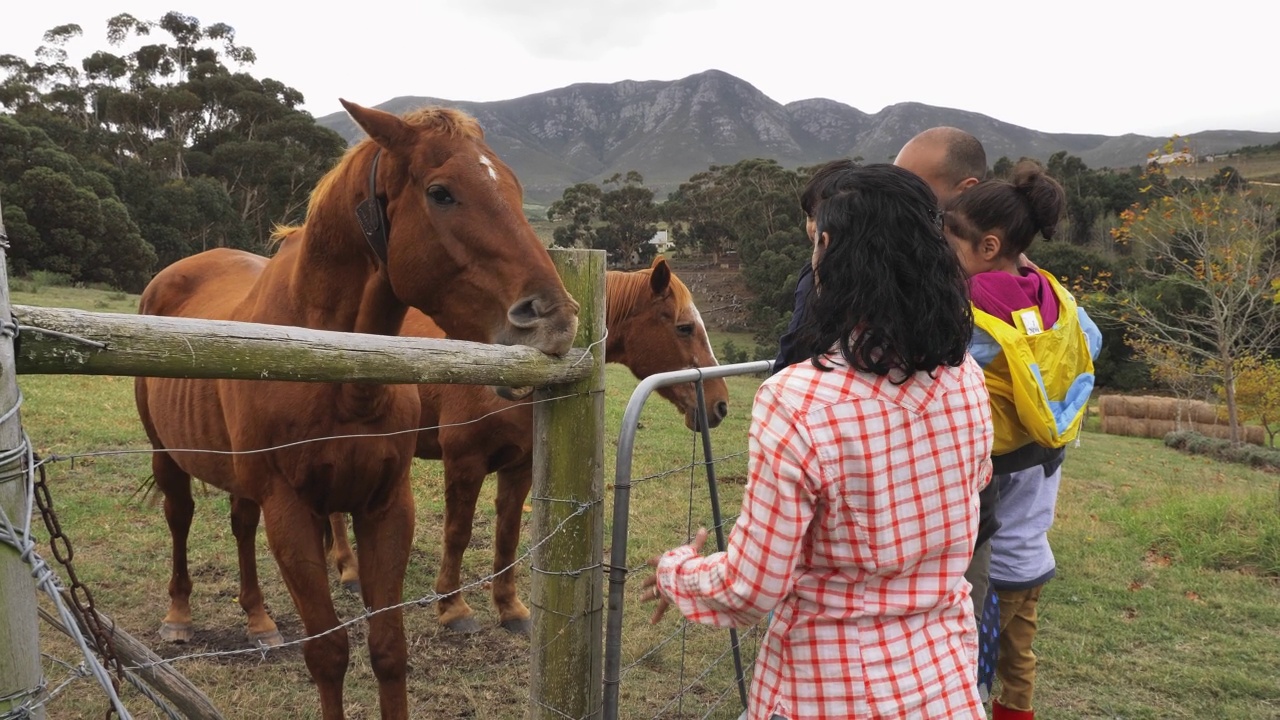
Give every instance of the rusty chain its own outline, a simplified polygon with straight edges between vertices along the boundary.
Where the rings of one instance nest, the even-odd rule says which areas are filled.
[[[95,608],[92,592],[79,580],[73,564],[73,551],[70,541],[63,532],[48,488],[45,468],[38,456],[32,455],[38,474],[33,484],[35,501],[49,534],[49,544],[55,559],[65,570],[70,583],[68,590],[74,609],[90,632],[105,667],[114,673],[110,680],[118,696],[121,681],[124,677],[123,669],[110,640],[110,634],[103,626]],[[108,720],[117,715],[114,706],[109,704],[105,716]]]

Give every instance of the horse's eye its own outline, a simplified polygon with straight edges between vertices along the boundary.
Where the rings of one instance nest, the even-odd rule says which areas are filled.
[[[434,203],[441,205],[450,205],[455,203],[455,199],[447,189],[440,185],[432,185],[427,189],[426,193]]]
[[[694,332],[694,324],[681,324],[676,327],[678,333],[683,336],[692,336]]]

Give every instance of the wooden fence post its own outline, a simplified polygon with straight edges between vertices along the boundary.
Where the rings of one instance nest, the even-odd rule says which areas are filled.
[[[30,566],[26,564],[14,548],[0,543],[0,717],[32,699],[25,692],[37,688],[42,677],[42,669],[38,634],[36,589]],[[0,452],[18,449],[24,440],[17,405],[19,399],[13,338],[6,332],[0,340],[0,414],[10,413],[0,423]],[[34,500],[28,496],[26,479],[19,475],[23,465],[23,457],[15,457],[0,465],[0,505],[17,532],[26,520],[26,508]],[[2,216],[0,217],[0,320],[8,322],[11,316],[7,269],[7,247]],[[30,716],[38,720],[46,717],[42,707]]]
[[[567,289],[581,303],[576,347],[591,347],[592,374],[586,379],[538,390],[536,399],[572,396],[534,405],[534,438],[531,542],[535,543],[531,576],[532,629],[531,644],[530,719],[591,718],[600,715],[602,698],[603,538],[603,444],[605,300],[605,251],[595,250],[552,250],[552,256]]]

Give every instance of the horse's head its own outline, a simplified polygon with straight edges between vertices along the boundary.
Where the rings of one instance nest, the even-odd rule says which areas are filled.
[[[368,258],[380,264],[396,298],[430,315],[452,338],[481,342],[528,345],[558,356],[569,349],[576,333],[578,304],[566,291],[546,250],[523,214],[522,189],[514,174],[485,143],[482,130],[473,118],[452,109],[428,108],[401,117],[342,100],[344,107],[370,138],[352,151],[365,173],[353,189],[359,199],[378,198],[357,208],[359,223],[369,241]]]
[[[605,359],[627,365],[638,378],[669,371],[717,365],[704,324],[688,288],[674,275],[665,259],[658,256],[649,269],[631,273],[610,272],[607,279],[608,337]],[[657,391],[684,414],[687,427],[698,431],[695,385],[690,383],[661,388]],[[728,413],[728,390],[724,380],[718,378],[703,381],[709,426],[717,427]]]

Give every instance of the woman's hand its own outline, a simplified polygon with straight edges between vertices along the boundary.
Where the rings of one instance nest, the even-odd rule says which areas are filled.
[[[657,576],[656,572],[642,580],[642,589],[641,602],[658,601],[651,619],[651,624],[655,624],[660,621],[670,604],[668,600],[663,596],[657,585]],[[707,538],[708,534],[706,528],[700,528],[689,545],[697,555],[701,555],[701,549]],[[660,554],[649,559],[646,563],[656,570],[661,558]]]

